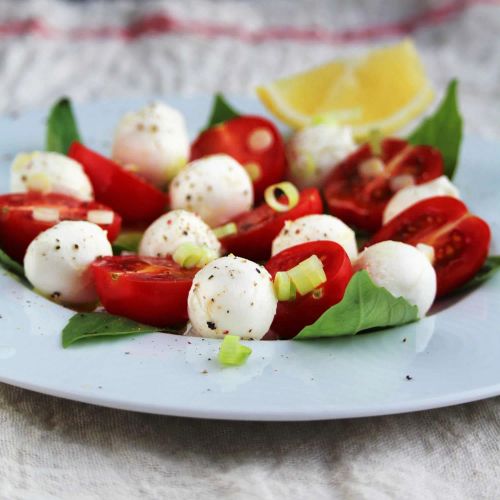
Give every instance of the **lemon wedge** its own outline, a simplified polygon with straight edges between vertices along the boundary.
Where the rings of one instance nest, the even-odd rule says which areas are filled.
[[[365,139],[374,128],[386,135],[403,127],[423,112],[432,102],[434,95],[433,90],[415,46],[410,40],[405,40],[397,44],[373,50],[360,57],[337,60],[301,73],[257,87],[258,95],[266,107],[277,117],[293,128],[303,127],[318,117],[327,117],[336,120],[339,124],[350,125],[357,139]]]

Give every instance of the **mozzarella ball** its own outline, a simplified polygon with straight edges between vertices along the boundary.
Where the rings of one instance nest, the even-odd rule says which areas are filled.
[[[22,153],[17,155],[11,167],[11,173],[10,186],[11,192],[20,193],[35,191],[45,193],[61,193],[85,201],[93,200],[93,191],[91,183],[80,163],[62,154],[51,152],[41,152],[37,151],[32,153]]]
[[[355,234],[352,229],[339,219],[333,216],[324,214],[318,215],[310,215],[302,217],[293,221],[287,221],[285,225],[273,242],[272,247],[272,256],[286,249],[305,242],[326,240],[333,241],[342,246],[351,260],[354,260],[358,254]]]
[[[127,168],[137,172],[148,181],[161,188],[181,170],[187,162],[189,156],[190,146],[185,121],[180,112],[162,103],[154,103],[138,111],[127,113],[120,121],[116,129],[112,151],[112,156],[115,161]]]
[[[268,332],[276,312],[277,302],[273,287],[271,276],[265,268],[251,261],[231,255],[213,261],[200,270],[195,276],[188,297],[188,310],[189,318],[196,333],[204,337],[221,338],[229,334],[251,339],[260,339]]]
[[[436,294],[436,274],[427,256],[416,248],[404,243],[392,241],[383,241],[367,248],[361,253],[355,264],[355,270],[366,269],[374,283],[378,286],[386,288],[394,297],[403,297],[410,303],[417,306],[420,318],[424,317],[434,301]]]
[[[197,213],[204,221],[212,227],[218,226],[232,220],[238,215],[250,209],[253,203],[253,188],[252,183],[245,169],[233,158],[224,154],[218,154],[205,157],[191,162],[175,177],[170,186],[170,198],[172,209],[183,209]]]
[[[215,252],[218,257],[220,254],[221,244],[209,226],[195,214],[180,209],[171,211],[163,215],[151,224],[147,229],[144,234],[140,244],[139,251],[139,255],[150,256],[165,257],[168,255],[172,255],[179,246],[184,243],[192,243],[199,246],[204,246]]]
[[[316,125],[307,126],[295,132],[287,144],[287,156],[289,163],[289,178],[295,185],[301,189],[308,187],[320,186],[337,164],[353,152],[356,148],[351,129],[347,127],[324,123]]]
[[[386,223],[411,206],[425,199],[438,196],[448,196],[456,198],[460,198],[460,194],[458,190],[447,177],[443,175],[429,182],[418,185],[414,185],[406,187],[396,192],[387,205],[384,211],[383,218],[383,223]]]
[[[96,292],[89,265],[98,257],[112,255],[112,250],[105,231],[95,224],[84,221],[63,221],[41,233],[34,239],[28,247],[24,260],[25,273],[29,281],[42,293],[64,303],[77,304],[90,303],[98,299]]]

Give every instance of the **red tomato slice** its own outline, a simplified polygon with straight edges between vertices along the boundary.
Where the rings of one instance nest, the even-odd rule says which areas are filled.
[[[378,230],[382,224],[382,217],[384,209],[394,192],[391,188],[391,179],[403,175],[411,175],[416,184],[424,183],[436,178],[443,174],[443,162],[441,152],[429,146],[412,146],[402,139],[389,138],[383,140],[381,145],[382,151],[380,158],[385,165],[385,169],[382,174],[371,178],[360,174],[360,167],[363,162],[374,157],[370,145],[365,144],[336,167],[325,183],[324,192],[326,202],[331,213],[347,223],[371,232]]]
[[[39,207],[51,208],[59,210],[59,220],[87,220],[87,215],[90,210],[112,210],[108,207],[98,202],[84,202],[66,195],[53,193],[48,195],[35,192],[28,193],[14,193],[0,196],[0,247],[13,259],[22,262],[27,248],[31,241],[42,232],[56,224],[57,222],[40,221],[33,218],[33,209]],[[99,224],[107,233],[108,238],[112,243],[119,234],[121,227],[121,217],[115,213],[112,224]]]
[[[106,204],[122,216],[125,223],[130,224],[148,224],[164,213],[167,201],[166,195],[158,189],[136,175],[126,170],[111,160],[93,151],[76,141],[70,148],[69,153],[70,157],[81,163],[92,184],[96,200]]]
[[[463,202],[451,197],[434,197],[422,201],[408,208],[386,224],[374,235],[369,244],[373,244],[385,240],[401,241],[410,244],[424,243],[433,246],[435,253],[435,260],[434,265],[437,276],[437,295],[442,297],[470,280],[479,270],[487,258],[491,237],[490,229],[487,223],[480,218],[471,214]]]
[[[282,339],[290,339],[299,333],[304,327],[313,323],[322,313],[342,299],[347,285],[352,275],[352,268],[350,260],[343,248],[337,243],[330,241],[314,241],[301,244],[287,249],[272,257],[265,266],[273,278],[280,271],[287,271],[314,254],[322,261],[327,280],[324,284],[305,296],[300,296],[297,291],[297,298],[293,301],[278,303],[277,312],[271,327],[272,332],[268,339],[274,335]]]
[[[293,220],[308,215],[322,213],[323,209],[320,194],[316,188],[310,188],[302,191],[297,205],[289,211],[283,212],[277,212],[265,203],[252,210],[242,214],[234,220],[237,227],[237,233],[220,240],[228,252],[257,261],[265,260],[270,257],[273,239],[278,235],[287,220]]]
[[[199,268],[187,269],[181,267],[170,258],[162,258],[131,256],[113,256],[96,260],[91,266],[98,295],[103,305],[108,312],[119,315],[147,324],[160,327],[175,326],[188,320],[187,299],[193,278]]]
[[[224,153],[230,155],[243,165],[255,164],[249,170],[254,168],[256,177],[253,181],[255,200],[260,201],[266,188],[270,185],[281,181],[284,177],[286,165],[285,149],[281,135],[273,123],[263,117],[247,115],[231,119],[202,132],[191,146],[191,159],[197,159],[211,154]]]

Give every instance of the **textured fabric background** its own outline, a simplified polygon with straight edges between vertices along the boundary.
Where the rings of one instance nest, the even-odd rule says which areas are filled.
[[[500,398],[443,410],[380,418],[308,423],[237,423],[170,418],[122,412],[51,398],[0,384],[0,499],[56,499],[131,498],[338,499],[445,499],[498,498],[500,486]],[[453,75],[461,80],[461,96],[468,132],[500,138],[500,3],[493,1],[327,0],[287,1],[283,0],[223,1],[214,0],[71,2],[44,0],[0,0],[0,113],[45,105],[65,93],[80,101],[110,96],[178,92],[191,94],[216,90],[250,92],[256,83],[311,66],[341,54],[348,54],[404,36],[414,37],[438,89]]]

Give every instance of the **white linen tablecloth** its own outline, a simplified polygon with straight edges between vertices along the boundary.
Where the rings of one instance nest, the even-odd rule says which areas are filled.
[[[118,411],[48,397],[0,384],[0,499],[91,499],[95,498],[188,499],[295,499],[352,498],[457,499],[498,498],[500,494],[500,402],[498,398],[457,407],[398,416],[309,423],[238,423],[171,418]],[[179,92],[190,94],[215,91],[251,92],[255,84],[308,67],[344,53],[349,54],[405,36],[414,37],[436,86],[441,89],[452,76],[458,76],[467,132],[500,138],[500,3],[495,1],[326,0],[288,1],[283,0],[225,1],[208,0],[75,2],[47,0],[0,0],[0,112],[20,111],[35,106],[44,106],[65,93],[80,101],[111,96]]]

